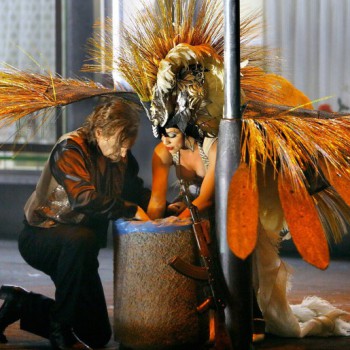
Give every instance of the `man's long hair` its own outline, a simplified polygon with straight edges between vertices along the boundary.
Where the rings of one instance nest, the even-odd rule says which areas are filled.
[[[139,113],[139,109],[134,103],[120,99],[115,98],[113,99],[109,99],[105,102],[97,106],[93,112],[88,116],[82,128],[86,134],[89,143],[96,144],[96,139],[95,132],[97,128],[101,129],[104,137],[114,136],[119,130],[117,144],[121,146],[124,143],[137,137],[140,122]]]

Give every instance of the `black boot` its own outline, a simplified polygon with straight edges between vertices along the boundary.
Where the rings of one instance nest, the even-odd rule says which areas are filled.
[[[75,334],[72,328],[68,326],[62,324],[51,320],[51,324],[50,325],[51,329],[50,336],[50,341],[53,349],[58,350],[93,350],[89,346],[82,342]]]
[[[0,299],[4,300],[4,302],[0,309],[0,343],[6,343],[7,339],[3,333],[5,331],[6,327],[20,319],[21,313],[21,309],[23,302],[25,298],[29,293],[28,291],[22,288],[17,286],[3,285],[0,289]]]

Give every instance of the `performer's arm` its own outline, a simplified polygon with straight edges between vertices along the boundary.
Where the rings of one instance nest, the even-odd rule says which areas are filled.
[[[152,192],[150,201],[148,206],[147,213],[151,219],[155,219],[163,217],[165,212],[166,206],[166,198],[168,183],[169,170],[171,166],[172,162],[172,158],[170,153],[166,149],[164,145],[161,143],[156,146],[153,154],[152,163]]]
[[[214,201],[215,189],[215,169],[217,146],[217,141],[215,141],[210,148],[208,156],[209,160],[209,166],[205,176],[202,183],[199,196],[194,200],[193,199],[193,204],[197,207],[200,212],[208,208],[213,205]],[[177,217],[182,218],[189,217],[190,213],[188,209],[186,209]]]

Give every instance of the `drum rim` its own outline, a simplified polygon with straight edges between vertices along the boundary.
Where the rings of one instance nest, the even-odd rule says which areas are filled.
[[[190,219],[178,219],[169,223],[165,221],[169,218],[165,218],[146,222],[142,221],[123,219],[118,219],[113,222],[113,234],[118,235],[136,233],[151,233],[155,234],[168,233],[172,233],[176,231],[184,231],[189,229],[192,227],[192,223]]]

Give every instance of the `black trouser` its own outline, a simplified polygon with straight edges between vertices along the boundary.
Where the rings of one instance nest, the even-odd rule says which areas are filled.
[[[111,329],[102,285],[98,272],[99,265],[98,261],[99,245],[97,239],[96,231],[88,227],[76,225],[61,225],[51,228],[39,228],[26,225],[19,236],[19,249],[22,256],[27,263],[50,276],[56,286],[55,301],[39,294],[31,293],[24,303],[21,318],[21,329],[46,337],[49,336],[50,317],[63,324],[72,326],[78,337],[89,345],[99,347],[105,345],[111,337]]]

